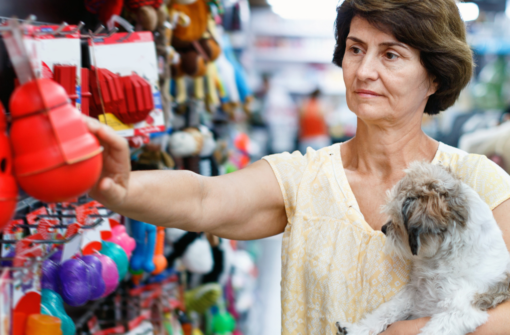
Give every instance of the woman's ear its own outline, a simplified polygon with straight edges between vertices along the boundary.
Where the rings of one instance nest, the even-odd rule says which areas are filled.
[[[429,78],[429,88],[427,94],[428,98],[429,97],[434,94],[435,94],[438,88],[438,81],[437,83],[436,78]]]

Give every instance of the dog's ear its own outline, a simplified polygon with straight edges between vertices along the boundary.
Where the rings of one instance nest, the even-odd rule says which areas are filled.
[[[417,228],[410,228],[412,229],[408,229],[409,243],[412,254],[416,256],[418,254],[420,247],[421,243],[420,242],[420,238],[421,230]]]
[[[421,232],[419,228],[413,227],[409,227],[409,218],[412,212],[411,209],[417,198],[409,197],[404,202],[402,208],[402,214],[404,225],[408,233],[409,240],[409,244],[413,255],[417,255],[420,247],[420,234]]]
[[[405,228],[408,229],[408,224],[410,213],[410,211],[409,210],[412,205],[417,199],[412,197],[408,197],[404,202],[402,208],[402,215]]]

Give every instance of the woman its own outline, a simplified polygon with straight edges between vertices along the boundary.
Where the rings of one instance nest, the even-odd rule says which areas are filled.
[[[232,239],[257,239],[284,232],[282,255],[282,325],[284,334],[335,334],[334,321],[341,320],[355,322],[399,291],[408,279],[409,265],[383,253],[384,235],[379,231],[386,219],[378,210],[385,201],[385,192],[404,176],[404,169],[414,160],[424,160],[450,167],[489,204],[509,246],[510,240],[510,177],[483,156],[470,155],[435,141],[424,134],[420,127],[423,113],[436,114],[452,105],[471,76],[472,66],[471,53],[465,39],[465,29],[454,0],[345,0],[338,10],[334,62],[343,68],[348,107],[358,116],[357,136],[351,141],[316,151],[309,149],[306,155],[286,153],[267,157],[236,173],[213,178],[207,178],[183,171],[130,172],[127,144],[109,129],[91,121],[89,126],[105,146],[104,172],[91,195],[111,209],[130,217],[158,225],[205,232]],[[510,334],[510,301],[491,310],[489,321],[474,334]],[[384,334],[418,334],[421,327],[427,322],[427,318],[394,323]]]

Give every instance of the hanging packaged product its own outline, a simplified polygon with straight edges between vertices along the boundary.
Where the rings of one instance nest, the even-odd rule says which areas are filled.
[[[121,77],[104,68],[93,68],[90,73],[92,97],[93,97],[90,111],[90,115],[96,117],[102,116],[103,110],[103,106],[106,113],[112,114],[125,124],[131,124],[140,122],[146,119],[149,114],[154,108],[154,100],[150,84],[146,80],[134,73],[128,76]]]
[[[117,131],[120,135],[128,137],[164,131],[165,126],[158,81],[158,67],[153,36],[150,32],[134,32],[130,33],[120,33],[89,40],[91,63],[93,65],[89,72],[89,82],[92,95],[90,110],[92,115],[96,115],[101,122],[107,124]]]
[[[78,110],[82,110],[81,101],[81,88],[82,84],[81,71],[81,57],[80,34],[76,26],[70,26],[60,27],[56,25],[44,25],[31,27],[37,51],[37,57],[41,63],[42,70],[42,77],[52,79],[63,87],[74,105]],[[55,33],[60,30],[59,34]]]

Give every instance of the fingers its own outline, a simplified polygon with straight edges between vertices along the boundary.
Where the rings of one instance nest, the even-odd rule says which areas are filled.
[[[128,150],[128,144],[126,140],[122,137],[116,134],[116,132],[110,127],[101,123],[96,119],[83,115],[83,119],[87,126],[90,132],[96,136],[103,146],[108,147],[108,149],[121,151]]]
[[[89,193],[92,197],[105,205],[114,205],[116,206],[121,205],[125,198],[127,191],[124,187],[114,182],[114,180],[108,177],[103,177],[93,189]]]
[[[88,129],[91,133],[96,134],[99,129],[100,129],[102,125],[98,120],[82,114],[82,119],[86,125]]]

